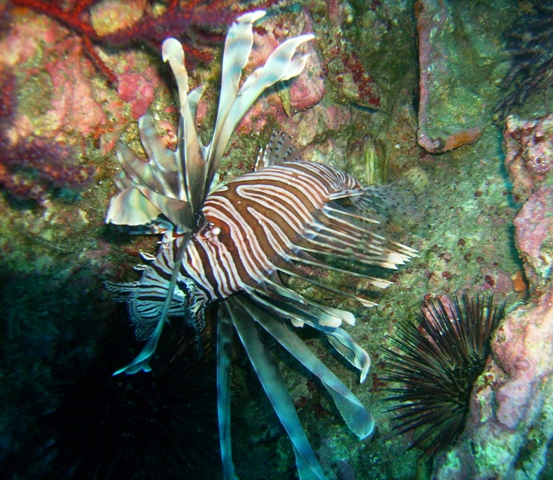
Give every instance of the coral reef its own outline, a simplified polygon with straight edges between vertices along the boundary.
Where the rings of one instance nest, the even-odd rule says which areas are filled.
[[[551,273],[553,266],[552,244],[553,230],[551,215],[553,209],[552,172],[540,171],[539,176],[534,175],[535,160],[545,153],[551,141],[551,134],[547,128],[550,119],[520,120],[510,116],[505,131],[506,165],[512,182],[519,194],[518,200],[527,198],[514,220],[516,245],[521,257],[528,284],[529,300],[506,316],[492,343],[493,360],[488,367],[472,399],[471,413],[463,439],[437,467],[436,478],[469,478],[482,479],[497,476],[503,478],[538,478],[540,471],[546,467],[548,446],[553,436],[553,425],[551,411],[553,399],[553,310]]]
[[[551,274],[553,253],[552,235],[553,229],[550,198],[553,191],[553,174],[551,170],[553,163],[553,115],[531,120],[523,120],[511,115],[507,119],[504,134],[504,142],[506,154],[505,164],[513,186],[513,197],[518,202],[522,202],[523,206],[514,221],[517,246],[524,262],[525,273],[533,288],[541,288],[545,286]]]
[[[16,94],[16,77],[8,72],[0,77],[0,89],[2,93],[2,104],[0,108],[0,186],[16,200],[35,200],[41,204],[48,201],[51,193],[61,190],[79,190],[89,185],[95,172],[94,167],[78,165],[74,149],[60,143],[39,137],[23,139],[19,138],[14,139],[10,128],[15,119],[18,104]]]
[[[5,139],[0,138],[0,155],[2,159],[0,163],[0,186],[16,200],[34,200],[43,205],[48,202],[52,194],[64,194],[64,190],[77,191],[90,185],[94,177],[95,170],[94,166],[79,166],[74,161],[75,155],[73,150],[60,144],[45,141],[40,138],[26,141],[21,141],[14,145],[8,145]]]
[[[380,95],[374,79],[369,74],[351,45],[344,37],[338,37],[331,40],[327,48],[329,49],[329,60],[326,68],[329,74],[334,76],[340,92],[346,99],[361,106],[374,109],[379,108],[381,101]]]
[[[514,220],[517,246],[524,263],[526,277],[530,282],[532,289],[540,290],[547,287],[548,280],[550,279],[553,267],[553,217],[551,208],[553,204],[551,200],[553,193],[553,186],[542,186],[528,199]]]
[[[351,21],[351,13],[344,4],[333,0],[329,2],[329,19],[337,29],[336,35],[332,35],[323,47],[325,52],[325,69],[329,77],[333,80],[334,86],[343,98],[360,106],[372,109],[380,108],[381,100],[380,93],[375,81],[366,68],[351,42],[344,34],[343,25]]]
[[[262,131],[271,120],[267,113],[274,113],[277,123],[290,123],[289,134],[296,136],[302,129],[293,118],[299,112],[307,110],[319,104],[325,93],[325,83],[321,56],[313,45],[309,44],[304,47],[306,52],[309,56],[304,71],[294,82],[287,82],[274,93],[265,96],[249,110],[239,124],[239,132],[243,134]],[[264,23],[264,31],[259,33],[254,31],[254,42],[251,62],[252,68],[260,67],[267,56],[287,35],[293,34],[298,35],[313,31],[313,21],[308,11],[303,8],[293,14],[283,14],[280,18],[270,19]],[[321,116],[324,120],[328,115],[326,111],[321,111]]]
[[[431,0],[419,0],[416,5],[417,25],[419,35],[420,85],[419,130],[418,136],[420,146],[430,153],[444,152],[477,141],[481,135],[487,118],[483,113],[490,110],[490,104],[494,94],[493,84],[494,68],[500,56],[500,43],[491,43],[488,31],[500,17],[496,15],[496,7],[472,4],[458,4],[454,2]]]
[[[553,436],[553,424],[551,420],[552,388],[553,377],[551,344],[553,340],[553,319],[551,286],[543,295],[534,297],[534,301],[507,316],[492,345],[493,360],[476,389],[471,405],[471,414],[463,440],[448,456],[444,457],[436,472],[436,478],[460,479],[465,478],[485,479],[494,476],[502,478],[538,478],[546,463],[547,447]]]
[[[526,201],[535,189],[546,181],[553,164],[553,115],[533,120],[525,120],[511,115],[505,121],[504,139],[506,155],[505,164],[513,186],[513,197],[517,203]]]
[[[444,115],[443,139],[465,128],[480,126],[482,135],[474,144],[437,154],[423,150],[416,141],[420,108],[418,49],[429,51],[430,46],[418,34],[412,1],[309,0],[300,4],[285,0],[272,8],[269,16],[254,32],[254,54],[263,59],[263,51],[290,35],[312,31],[317,35],[305,73],[294,83],[267,93],[242,124],[224,159],[222,182],[252,170],[260,147],[265,145],[275,127],[292,135],[304,158],[341,168],[362,181],[389,182],[415,165],[426,170],[431,180],[425,194],[433,206],[401,240],[420,252],[410,267],[390,277],[395,285],[381,296],[376,309],[356,311],[358,338],[374,360],[372,374],[362,387],[356,384],[354,372],[327,352],[325,345],[301,331],[303,339],[375,413],[376,434],[361,442],[346,433],[325,393],[275,349],[276,361],[319,460],[331,478],[392,478],[404,480],[433,475],[418,460],[419,450],[404,451],[413,440],[407,435],[398,435],[384,399],[387,393],[380,350],[395,334],[396,328],[416,310],[423,295],[488,292],[512,305],[516,300],[529,302],[507,318],[492,347],[506,360],[513,382],[501,398],[502,421],[511,426],[521,419],[514,432],[495,420],[496,389],[510,380],[499,364],[492,363],[477,381],[466,428],[456,444],[437,456],[435,476],[445,478],[455,462],[469,472],[481,472],[481,477],[528,471],[530,476],[552,472],[553,459],[546,452],[549,436],[550,312],[548,308],[550,233],[548,219],[552,207],[545,187],[551,186],[551,173],[540,173],[540,163],[525,166],[531,147],[537,151],[549,144],[549,135],[541,143],[518,130],[517,123],[538,122],[530,130],[537,133],[544,107],[525,102],[523,120],[511,119],[512,132],[504,132],[506,155],[522,165],[519,174],[506,175],[500,135],[489,112],[500,94],[498,86],[509,68],[509,52],[502,49],[512,23],[531,2],[510,0],[490,2],[443,2],[458,35],[436,37],[434,66],[457,66],[456,74],[424,87],[437,104],[427,104],[431,112],[475,110],[470,96],[447,97],[449,87],[472,90],[483,109],[474,123],[460,124],[458,118],[473,122],[474,116]],[[81,36],[55,19],[7,1],[0,3],[0,75],[3,87],[0,108],[12,113],[1,129],[11,144],[31,145],[36,140],[61,148],[62,156],[47,160],[78,183],[79,171],[94,172],[71,197],[37,165],[23,170],[15,163],[3,182],[22,174],[29,188],[38,185],[40,202],[13,202],[6,186],[0,197],[0,255],[4,264],[0,278],[2,359],[0,395],[2,400],[0,466],[7,477],[27,463],[34,448],[36,418],[59,407],[59,398],[52,389],[54,367],[94,357],[93,341],[109,327],[112,306],[101,280],[134,281],[133,265],[140,262],[140,251],[154,251],[156,239],[129,237],[104,226],[105,210],[115,190],[112,180],[118,169],[113,146],[121,138],[141,155],[136,120],[145,112],[153,89],[156,97],[149,107],[166,145],[175,146],[175,100],[168,70],[148,48],[113,48],[92,42],[92,48],[118,79],[116,89],[89,59]],[[232,373],[235,425],[233,450],[238,472],[242,480],[260,480],[271,470],[279,479],[294,476],[294,454],[255,376],[238,348],[234,353],[236,368]],[[82,11],[81,20],[91,25],[98,36],[108,36],[163,14],[170,1],[98,0]],[[190,79],[193,86],[211,83],[220,75],[219,62],[197,62]],[[210,125],[216,117],[216,96],[206,91],[198,120]],[[360,99],[358,81],[369,76],[380,103],[378,108]],[[227,30],[220,24],[206,27],[206,46],[199,50],[214,55],[210,41]],[[302,285],[295,285],[301,293],[324,303],[334,300]],[[356,279],[339,279],[330,272],[328,280],[355,290],[359,285]],[[76,0],[48,3],[72,11]],[[512,225],[521,203],[535,196]],[[456,59],[441,54],[457,52],[464,55]],[[354,65],[364,68],[355,76]],[[351,308],[345,301],[336,307]]]
[[[0,125],[5,129],[13,120],[14,115],[17,108],[17,101],[15,93],[16,91],[16,78],[13,74],[2,72],[2,76],[0,78],[0,90],[1,94],[0,109]]]

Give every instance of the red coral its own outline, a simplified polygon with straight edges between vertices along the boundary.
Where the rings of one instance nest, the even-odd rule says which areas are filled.
[[[226,0],[214,0],[207,2],[203,0],[191,0],[183,2],[176,0],[170,0],[164,13],[159,16],[145,15],[135,24],[106,35],[100,36],[94,29],[86,12],[99,0],[76,0],[72,7],[66,10],[58,6],[57,2],[48,2],[37,0],[11,0],[15,4],[30,8],[62,23],[82,38],[84,49],[98,67],[112,83],[117,83],[117,77],[100,58],[94,49],[94,44],[115,47],[127,47],[133,44],[144,44],[152,46],[157,50],[166,37],[189,38],[195,45],[185,42],[184,47],[189,58],[205,61],[211,60],[213,55],[198,47],[198,45],[209,45],[222,43],[223,37],[217,30],[231,22],[240,13],[248,9],[248,5],[234,7]],[[265,0],[255,8],[266,8],[276,3],[276,0]]]
[[[373,108],[379,108],[381,100],[374,80],[366,70],[363,65],[357,54],[353,52],[341,51],[341,57],[343,62],[348,71],[350,72],[359,91],[359,97],[362,102],[367,104]]]
[[[329,45],[328,55],[325,66],[327,71],[333,75],[338,87],[343,95],[355,103],[362,106],[374,109],[380,108],[381,100],[379,91],[375,81],[366,69],[352,46],[346,38],[340,36],[330,40]]]
[[[98,127],[108,124],[108,120],[100,104],[95,100],[91,84],[87,77],[87,66],[85,62],[81,61],[82,49],[77,39],[71,37],[57,43],[55,55],[44,64],[44,68],[49,75],[52,86],[51,108],[49,112],[51,118],[50,129],[54,131],[61,129],[72,130],[87,136],[97,131]]]
[[[76,189],[91,181],[95,168],[80,166],[74,163],[74,153],[71,149],[56,142],[51,142],[39,137],[31,140],[21,140],[14,144],[8,139],[5,130],[10,126],[17,107],[15,76],[5,73],[0,78],[0,88],[2,103],[0,110],[0,186],[14,197],[20,199],[33,199],[39,202],[43,203],[49,191],[62,188]]]

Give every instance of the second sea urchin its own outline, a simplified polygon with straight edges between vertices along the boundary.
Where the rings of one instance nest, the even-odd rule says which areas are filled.
[[[396,336],[390,339],[395,351],[385,349],[387,376],[383,378],[397,384],[387,390],[392,394],[387,400],[395,403],[389,411],[398,412],[396,428],[401,434],[421,427],[421,433],[415,436],[410,448],[421,446],[431,462],[435,455],[452,443],[463,430],[468,411],[472,386],[483,370],[490,351],[490,338],[504,315],[505,305],[494,306],[492,296],[485,298],[478,297],[473,298],[463,295],[460,301],[457,297],[451,302],[439,299],[429,303],[416,315],[416,319],[399,326]]]
[[[553,0],[539,0],[541,1],[520,2],[525,4],[525,13],[515,21],[507,40],[508,48],[512,55],[512,64],[501,85],[502,97],[495,108],[495,113],[500,115],[499,120],[501,120],[511,113],[514,107],[522,105],[529,96],[542,92],[547,96],[547,92],[551,87],[553,60]]]

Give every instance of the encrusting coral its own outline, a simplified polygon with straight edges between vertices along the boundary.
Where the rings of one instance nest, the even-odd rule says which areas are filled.
[[[43,205],[53,193],[58,193],[63,189],[77,191],[90,184],[93,178],[95,171],[94,167],[78,165],[74,149],[53,140],[35,136],[28,138],[22,138],[12,139],[10,133],[18,106],[15,76],[8,72],[0,72],[0,88],[2,100],[0,107],[0,185],[14,200],[34,200]]]

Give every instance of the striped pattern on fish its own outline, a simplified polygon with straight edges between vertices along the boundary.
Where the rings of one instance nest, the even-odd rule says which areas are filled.
[[[279,163],[242,176],[221,186],[207,197],[203,210],[205,221],[204,227],[191,239],[182,262],[169,316],[182,316],[184,308],[194,307],[195,319],[207,302],[224,299],[240,291],[265,291],[276,270],[298,275],[294,262],[314,263],[325,268],[330,268],[309,257],[306,252],[337,255],[357,259],[365,263],[392,268],[408,260],[409,252],[401,253],[385,246],[385,242],[348,218],[347,213],[328,198],[345,191],[358,190],[367,194],[357,180],[341,170],[317,163],[297,161]],[[137,285],[131,303],[131,317],[137,328],[137,336],[142,339],[147,338],[158,319],[165,299],[177,249],[183,236],[162,248]],[[386,287],[390,282],[363,275],[375,286]],[[355,297],[370,307],[373,303],[359,297]],[[284,134],[279,134],[281,141],[291,142]],[[194,298],[194,302],[185,305],[186,299]]]

